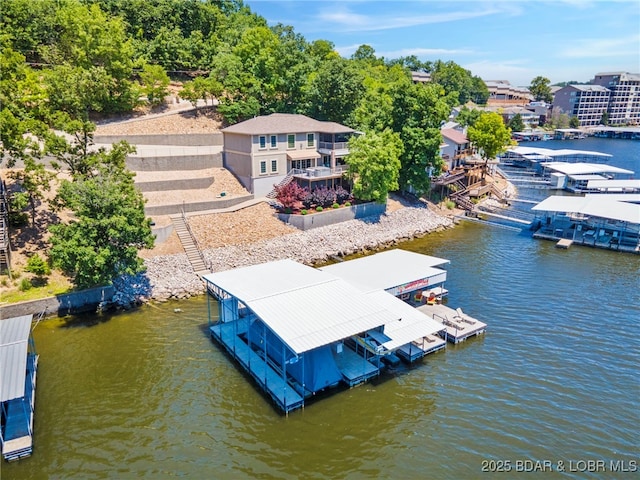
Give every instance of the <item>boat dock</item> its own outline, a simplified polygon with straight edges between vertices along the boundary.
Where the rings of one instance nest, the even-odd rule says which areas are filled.
[[[395,366],[402,360],[410,364],[446,347],[446,340],[456,343],[484,331],[487,325],[460,313],[459,318],[452,314],[450,323],[445,323],[446,315],[434,316],[432,311],[424,312],[414,306],[424,301],[435,303],[448,293],[444,285],[446,270],[437,267],[447,264],[448,260],[397,249],[316,269],[290,260],[281,260],[204,275],[208,293],[210,335],[253,379],[284,413],[305,407],[305,402],[320,392],[342,385],[352,387],[379,375],[388,366]],[[434,304],[433,310],[446,307]]]
[[[8,461],[13,461],[31,455],[33,447],[33,423],[35,400],[36,377],[38,360],[31,335],[32,314],[0,321],[0,401],[1,409],[0,440],[3,458]]]
[[[466,314],[459,308],[455,310],[442,304],[427,304],[418,307],[419,310],[445,326],[445,336],[448,341],[455,344],[459,343],[468,339],[485,333],[487,326],[486,324]]]

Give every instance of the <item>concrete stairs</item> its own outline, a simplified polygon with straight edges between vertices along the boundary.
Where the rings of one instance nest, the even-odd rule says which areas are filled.
[[[211,273],[210,269],[206,265],[204,257],[183,215],[172,215],[170,217],[176,232],[191,264],[196,274],[202,276]]]

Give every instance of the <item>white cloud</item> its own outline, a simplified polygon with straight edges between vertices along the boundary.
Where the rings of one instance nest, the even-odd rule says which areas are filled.
[[[469,49],[456,49],[434,48],[421,48],[417,47],[415,48],[408,48],[383,52],[375,52],[379,56],[383,56],[388,59],[403,57],[414,55],[417,57],[449,56],[454,55],[469,55],[474,54],[474,51]]]
[[[581,39],[577,40],[571,45],[561,50],[558,54],[559,57],[566,58],[597,58],[606,57],[635,55],[637,57],[640,50],[640,35],[632,35],[618,38]]]
[[[485,60],[462,64],[463,68],[469,70],[473,75],[478,76],[484,80],[508,80],[512,85],[521,86],[528,86],[533,78],[538,75],[547,76],[542,72],[534,72],[527,64],[527,60],[515,60],[499,62],[493,62]]]
[[[459,11],[455,11],[422,15],[387,15],[381,12],[379,16],[355,13],[344,6],[336,8],[334,4],[331,8],[324,8],[317,13],[317,20],[324,30],[339,31],[343,33],[350,32],[375,31],[396,29],[431,24],[451,22],[482,17],[505,12],[501,9],[489,8],[474,11],[463,9]]]

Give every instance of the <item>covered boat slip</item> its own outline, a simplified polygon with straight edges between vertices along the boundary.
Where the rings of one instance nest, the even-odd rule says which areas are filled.
[[[555,240],[568,239],[577,244],[637,253],[640,251],[640,205],[620,200],[610,194],[588,195],[584,197],[562,196],[552,196],[537,204],[532,209],[538,216],[538,229],[534,234],[534,238],[538,238]]]
[[[397,314],[386,309],[343,280],[321,271],[289,260],[283,260],[208,275],[204,276],[209,291],[218,299],[219,323],[210,326],[211,336],[221,343],[272,397],[278,406],[286,412],[304,406],[304,398],[342,382],[353,385],[379,373],[379,368],[360,356],[356,360],[344,346],[344,340],[396,320]]]
[[[394,353],[410,363],[444,347],[446,342],[437,336],[444,335],[445,327],[383,289],[360,285],[365,291],[346,280],[323,269],[316,269],[288,260],[283,260],[205,275],[209,296],[210,334],[256,381],[285,413],[303,407],[306,398],[341,383],[354,386],[379,374],[382,368],[398,360]],[[421,273],[419,278],[402,276],[411,285],[423,288],[445,280],[446,271],[425,265],[444,264],[447,260],[401,251],[386,258],[398,258],[406,253],[415,260],[421,256],[422,265],[413,274]],[[396,277],[388,276],[382,283],[401,295],[407,291]],[[217,314],[211,310],[215,307],[210,296],[217,298]],[[403,269],[396,262],[396,270]]]
[[[10,461],[31,455],[33,442],[33,418],[35,399],[36,376],[38,360],[30,333],[31,329],[32,315],[25,315],[4,320],[0,320],[0,390],[1,420],[0,436],[3,457]]]
[[[446,291],[443,287],[447,274],[446,270],[438,267],[448,264],[450,260],[420,254],[400,249],[393,249],[364,257],[323,267],[321,269],[345,280],[365,292],[370,292],[376,290],[384,290],[397,297],[406,296],[414,292],[439,286],[441,295],[446,295]]]

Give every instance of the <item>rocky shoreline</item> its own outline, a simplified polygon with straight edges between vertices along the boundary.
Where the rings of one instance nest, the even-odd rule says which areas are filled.
[[[333,257],[385,248],[433,232],[452,227],[454,223],[453,219],[420,202],[384,215],[340,223],[303,232],[298,232],[246,245],[221,247],[204,251],[205,260],[213,272],[287,258],[308,265],[320,264],[329,260]],[[152,257],[145,261],[147,270],[144,274],[133,277],[124,277],[113,283],[116,291],[113,300],[114,305],[126,308],[150,301],[165,301],[171,299],[184,299],[205,293],[204,283],[193,270],[185,253]]]

